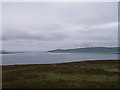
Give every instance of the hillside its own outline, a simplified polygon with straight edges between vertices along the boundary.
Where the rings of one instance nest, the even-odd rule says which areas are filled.
[[[80,88],[83,90],[82,88],[94,88],[89,90],[93,90],[96,88],[101,88],[101,89],[102,90],[102,88],[113,88],[112,90],[116,90],[118,86],[118,72],[119,74],[118,66],[119,60],[98,60],[94,61],[87,61],[77,62],[53,64],[40,64],[22,65],[14,65],[2,66],[2,86],[3,90],[5,88]]]
[[[89,47],[87,48],[83,48],[69,49],[59,49],[47,51],[48,52],[53,52],[60,53],[58,52],[69,53],[76,53],[74,52],[79,53],[85,53],[89,52],[87,53],[92,52],[90,53],[94,52],[92,53],[97,52],[107,52],[118,53],[118,51],[119,47]]]

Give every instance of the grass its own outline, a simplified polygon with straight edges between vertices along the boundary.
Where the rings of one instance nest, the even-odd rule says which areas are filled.
[[[117,88],[118,86],[118,72],[119,74],[118,68],[118,64],[119,60],[100,60],[96,61],[89,61],[75,62],[67,63],[49,64],[40,64],[22,65],[18,65],[2,66],[3,73],[2,74],[2,82],[3,88]]]

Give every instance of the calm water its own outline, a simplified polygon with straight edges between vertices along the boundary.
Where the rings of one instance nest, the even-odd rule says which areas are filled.
[[[22,64],[43,64],[56,63],[69,62],[78,61],[93,60],[114,60],[118,59],[118,54],[112,54],[96,53],[55,53],[39,52],[31,52],[27,53],[23,53],[11,54],[6,54],[2,55],[2,65],[7,65]]]

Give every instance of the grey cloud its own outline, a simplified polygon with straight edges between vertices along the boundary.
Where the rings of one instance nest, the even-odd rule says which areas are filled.
[[[4,32],[3,30],[3,38],[1,39],[9,41],[10,40],[19,40],[17,39],[29,40],[27,39],[33,40],[48,41],[50,41],[64,39],[66,36],[59,33],[51,32],[53,33],[41,32],[37,32],[37,31],[30,33],[29,29],[28,31],[24,30],[22,30],[22,31],[18,29],[17,31],[17,29],[13,30],[14,29],[10,30],[10,33],[9,30],[7,32],[6,28]],[[53,28],[55,29],[54,26]]]
[[[3,36],[4,46],[8,46],[6,47],[9,48],[9,46],[19,46],[19,45],[24,47],[28,45],[30,45],[34,47],[35,46],[41,50],[51,49],[58,48],[73,48],[77,47],[96,46],[117,46],[117,40],[118,42],[117,35],[118,31],[117,26],[117,19],[118,15],[117,8],[118,8],[117,3],[113,2],[109,3],[108,2],[100,3],[92,3],[94,2],[88,3],[44,3],[40,2],[42,3],[3,3]]]

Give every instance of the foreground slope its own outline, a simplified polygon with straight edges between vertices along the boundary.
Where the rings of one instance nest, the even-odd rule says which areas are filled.
[[[3,88],[117,88],[118,86],[118,62],[120,61],[116,60],[99,60],[95,61],[85,61],[77,62],[65,63],[53,64],[49,64],[23,65],[18,65],[4,66],[2,67],[3,71],[3,75],[2,80],[3,80],[2,85],[3,83]]]

